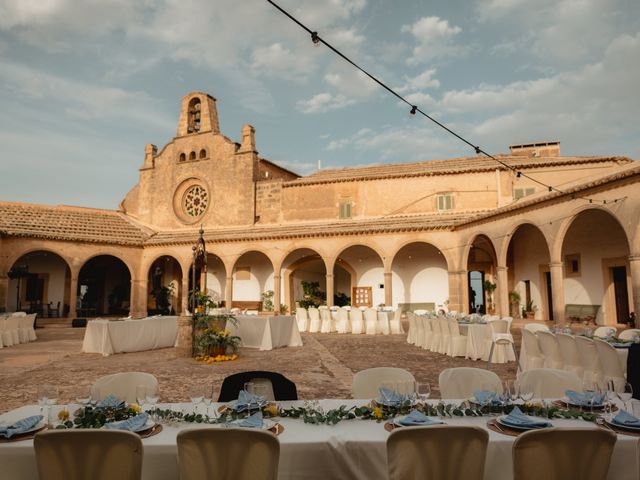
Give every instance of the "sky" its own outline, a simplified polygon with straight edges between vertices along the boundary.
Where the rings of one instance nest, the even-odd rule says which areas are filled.
[[[308,34],[263,0],[0,0],[0,200],[114,209],[137,182],[147,142],[161,147],[175,137],[181,97],[192,91],[205,91],[216,98],[222,134],[239,143],[243,124],[254,125],[259,155],[303,175],[314,173],[320,160],[322,169],[421,161],[473,155],[470,148],[423,117],[409,115],[408,108],[323,46],[314,47]],[[279,0],[279,4],[322,37],[429,114],[492,154],[507,153],[510,144],[560,140],[562,155],[621,155],[640,160],[640,4],[639,0]]]

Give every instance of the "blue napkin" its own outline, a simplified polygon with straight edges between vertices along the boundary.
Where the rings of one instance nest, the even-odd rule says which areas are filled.
[[[5,426],[0,426],[0,436],[8,439],[15,435],[19,434],[24,433],[32,429],[42,421],[43,417],[42,415],[35,415],[17,421],[11,425]]]
[[[148,418],[148,413],[144,412],[136,416],[125,420],[107,423],[103,426],[107,429],[127,430],[134,432],[138,431],[144,428],[147,422]]]
[[[121,400],[119,400],[116,396],[112,395],[109,395],[99,402],[95,405],[99,408],[118,408],[124,406],[125,402]]]
[[[261,411],[258,412],[245,419],[237,420],[231,422],[230,425],[233,426],[237,426],[245,428],[261,428],[263,423],[263,415]]]
[[[402,395],[395,391],[384,387],[380,387],[379,390],[380,396],[380,400],[378,403],[388,406],[397,406],[401,404],[404,399]]]
[[[618,414],[612,419],[612,423],[625,427],[640,428],[640,419],[637,418],[624,410],[620,410]]]
[[[605,395],[590,391],[584,392],[578,392],[571,390],[567,390],[564,394],[568,397],[571,404],[583,406],[601,406],[604,401]]]
[[[266,401],[265,397],[257,395],[252,394],[243,389],[239,393],[236,405],[236,409],[239,411],[249,408],[257,408],[261,405],[263,405]]]
[[[500,421],[505,424],[509,426],[531,428],[543,428],[550,427],[553,425],[551,423],[545,420],[536,420],[524,414],[518,407],[514,407],[510,414],[501,418]]]
[[[496,392],[491,392],[484,390],[474,390],[474,395],[476,402],[483,405],[488,404],[495,404],[500,403]]]
[[[441,424],[444,422],[437,420],[435,420],[425,415],[421,412],[414,409],[407,415],[403,418],[399,420],[399,423],[404,426],[421,425],[432,425]]]

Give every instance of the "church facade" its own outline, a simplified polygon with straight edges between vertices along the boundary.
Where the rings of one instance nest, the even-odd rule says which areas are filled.
[[[252,126],[244,125],[238,144],[220,132],[216,100],[206,93],[192,92],[182,99],[176,136],[161,149],[147,144],[138,181],[115,210],[0,202],[0,310],[34,309],[46,316],[144,315],[167,310],[185,313],[192,284],[193,247],[202,229],[208,252],[207,272],[195,272],[215,301],[243,308],[293,311],[311,284],[327,305],[344,304],[495,312],[501,315],[520,314],[523,307],[539,319],[561,320],[579,310],[593,312],[600,324],[623,322],[640,307],[640,163],[620,156],[562,157],[558,141],[511,146],[508,154],[497,156],[511,169],[482,156],[424,162],[324,170],[302,177],[258,155]],[[560,191],[550,191],[542,185],[552,185]]]

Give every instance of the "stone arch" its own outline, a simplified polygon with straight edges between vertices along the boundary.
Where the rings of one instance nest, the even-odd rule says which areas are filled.
[[[179,261],[175,256],[168,254],[163,254],[155,257],[150,263],[147,268],[147,310],[150,315],[155,314],[172,315],[183,311],[183,276],[182,267]]]
[[[183,151],[183,153],[180,153],[179,158],[179,162],[185,162],[186,160],[186,155]]]
[[[364,305],[375,306],[381,304],[385,304],[384,277],[384,259],[374,247],[358,242],[353,242],[341,248],[337,253],[333,268],[335,273],[335,265],[344,262],[350,265],[355,273],[355,277],[351,274],[351,304],[355,306],[360,306]],[[354,299],[354,291],[356,295]]]
[[[195,151],[191,151],[189,155],[189,160],[196,160],[196,153]]]
[[[506,229],[507,232],[502,241],[498,252],[498,257],[497,259],[498,265],[507,265],[507,260],[508,248],[512,241],[513,236],[523,225],[529,225],[538,230],[543,237],[550,256],[551,252],[551,245],[549,239],[543,230],[537,225],[526,220],[520,218]]]
[[[248,248],[238,255],[233,263],[231,271],[232,281],[232,307],[236,307],[244,309],[257,310],[262,310],[262,294],[270,290],[274,290],[274,280],[275,274],[273,261],[267,254],[260,250],[256,249]],[[247,265],[242,264],[243,258]]]
[[[199,153],[199,159],[205,159],[207,155],[207,153],[205,149],[201,149]]]
[[[77,300],[78,316],[127,315],[130,309],[132,291],[131,286],[133,277],[132,270],[126,261],[111,253],[96,253],[85,260],[78,273]]]
[[[496,304],[495,291],[490,294],[485,291],[484,282],[489,281],[495,285],[497,282],[497,254],[495,246],[490,237],[484,233],[476,233],[465,247],[464,255],[465,259],[464,265],[467,272],[467,276],[465,284],[468,297],[468,303],[467,307],[469,311],[476,310],[482,313],[491,313],[495,308]]]
[[[58,256],[63,259],[70,269],[72,265],[71,259],[47,245],[48,246],[36,247],[30,247],[24,250],[13,253],[7,259],[6,267],[10,268],[22,257],[32,253],[40,251],[47,252],[51,253]]]

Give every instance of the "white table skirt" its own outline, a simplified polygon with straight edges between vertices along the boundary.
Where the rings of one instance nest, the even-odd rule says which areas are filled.
[[[228,321],[227,328],[233,335],[241,336],[242,346],[250,348],[258,348],[261,350],[271,350],[278,347],[290,347],[303,345],[299,330],[294,316],[270,316],[248,315],[237,315],[238,323],[237,328]]]
[[[286,428],[279,438],[281,447],[278,479],[283,480],[297,480],[301,478],[308,480],[345,479],[387,480],[386,441],[389,435],[382,424],[374,421],[348,420],[333,426],[305,425],[301,419],[277,419]],[[165,426],[161,434],[144,439],[143,480],[178,480],[176,444],[176,435],[182,429],[203,427],[186,424],[180,428]],[[32,439],[18,442],[0,444],[0,462],[3,478],[15,480],[38,480]],[[512,446],[515,438],[489,430],[489,442],[484,476],[486,480],[512,480]],[[608,476],[609,480],[636,480],[639,469],[637,449],[638,439],[632,436],[618,435]],[[36,405],[20,408],[1,416],[0,421],[12,421],[35,414],[40,410]],[[465,418],[446,419],[448,425],[475,425],[486,428],[487,418]],[[553,420],[554,426],[589,429],[598,428],[593,424],[580,420]],[[334,408],[340,405],[362,405],[366,401],[348,400],[325,400],[320,403],[326,408]],[[285,405],[297,402],[281,402]],[[575,461],[580,461],[578,454]]]
[[[82,352],[89,353],[100,353],[104,355],[110,355],[116,353],[142,351],[175,346],[178,328],[176,316],[158,316],[141,319],[129,319],[121,321],[112,321],[99,319],[88,321],[82,348]]]

